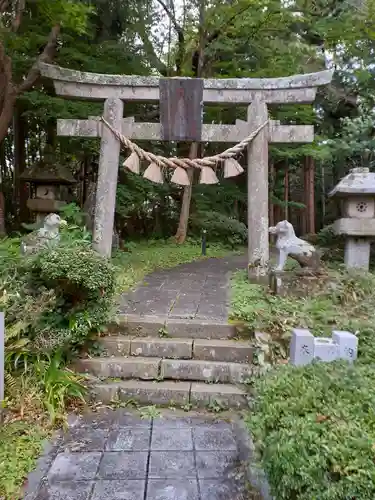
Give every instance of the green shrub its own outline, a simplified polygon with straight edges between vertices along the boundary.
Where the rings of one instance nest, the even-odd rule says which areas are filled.
[[[375,373],[374,366],[357,364],[351,366],[343,362],[317,363],[304,367],[282,366],[255,383],[256,401],[247,422],[254,437],[261,460],[276,500],[349,500],[353,499],[370,500],[375,498]]]
[[[193,235],[200,235],[204,229],[207,231],[207,241],[219,241],[223,244],[233,248],[237,246],[245,244],[247,240],[247,230],[246,225],[236,219],[231,218],[219,212],[208,212],[195,213],[191,218],[190,223],[190,230]]]

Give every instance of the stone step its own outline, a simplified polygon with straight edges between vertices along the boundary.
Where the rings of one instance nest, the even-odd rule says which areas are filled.
[[[78,360],[75,364],[75,369],[80,372],[89,373],[102,379],[110,378],[129,379],[134,378],[146,380],[161,380],[168,379],[177,380],[200,381],[211,383],[242,383],[252,377],[257,368],[252,365],[236,363],[215,361],[193,360],[181,360],[165,359],[149,357],[139,357],[131,356],[129,357],[102,357],[82,359]]]
[[[207,321],[191,319],[172,319],[167,317],[155,316],[128,315],[118,315],[118,324],[111,326],[110,331],[133,336],[158,336],[162,333],[170,337],[189,338],[216,339],[225,339],[234,337],[236,334],[236,327],[225,323],[212,321]]]
[[[126,402],[130,400],[134,400],[141,404],[149,404],[175,406],[189,406],[203,408],[214,404],[223,409],[242,409],[248,407],[247,393],[242,389],[234,385],[222,384],[212,384],[172,381],[154,382],[134,380],[127,380],[127,381],[104,383],[97,383],[92,385],[90,391],[95,400],[107,404],[117,399]]]
[[[251,363],[253,359],[253,345],[249,342],[242,342],[233,340],[207,339],[191,339],[169,338],[143,337],[111,336],[100,338],[100,343],[106,355],[111,356],[131,356],[156,357],[174,359],[194,359],[210,361],[223,361],[243,363]]]

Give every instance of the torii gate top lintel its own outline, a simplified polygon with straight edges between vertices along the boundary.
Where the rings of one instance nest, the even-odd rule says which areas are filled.
[[[314,101],[317,87],[328,84],[332,80],[333,70],[326,70],[320,72],[276,78],[253,78],[203,79],[203,99],[205,103],[250,104],[257,94],[265,103],[310,103]],[[104,100],[110,98],[119,98],[125,100],[134,100],[143,102],[158,101],[160,96],[159,87],[161,78],[154,76],[140,76],[112,75],[78,71],[44,63],[39,65],[42,76],[53,79],[57,95],[68,97],[92,100]],[[179,80],[193,80],[190,78],[178,77]]]

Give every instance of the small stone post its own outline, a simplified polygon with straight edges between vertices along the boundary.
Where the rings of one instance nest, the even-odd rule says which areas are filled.
[[[95,218],[93,236],[93,248],[106,258],[111,256],[115,206],[119,163],[120,143],[114,135],[107,127],[102,126],[99,167],[95,211]],[[109,98],[105,100],[103,117],[116,129],[122,130],[123,112],[123,100],[116,98]]]
[[[249,278],[257,279],[266,275],[269,258],[268,209],[268,128],[264,127],[248,146],[248,272]],[[266,121],[268,117],[268,113],[266,103],[259,99],[255,99],[249,107],[247,117],[248,122],[252,129],[256,128]]]

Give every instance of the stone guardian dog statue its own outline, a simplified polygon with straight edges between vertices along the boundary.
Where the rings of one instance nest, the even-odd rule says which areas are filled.
[[[59,231],[60,227],[67,224],[65,220],[61,219],[59,215],[52,213],[45,217],[43,227],[31,233],[23,238],[21,242],[21,254],[29,254],[36,253],[46,246],[58,244],[60,237]]]
[[[314,246],[304,240],[297,237],[292,224],[285,220],[280,222],[275,226],[269,228],[269,233],[277,236],[276,247],[278,251],[278,263],[275,269],[277,271],[283,271],[288,257],[289,256],[298,262],[302,268],[309,269],[313,271],[317,271],[321,268],[320,261],[320,257]]]

